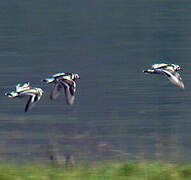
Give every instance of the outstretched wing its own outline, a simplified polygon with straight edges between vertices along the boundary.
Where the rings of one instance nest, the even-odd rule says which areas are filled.
[[[34,94],[35,95],[30,95],[30,96],[27,103],[25,107],[25,112],[26,112],[35,105],[38,100],[39,100],[38,95]]]
[[[75,99],[76,85],[74,81],[71,81],[63,80],[61,81],[60,81],[64,88],[66,100],[66,103],[69,105],[73,105]]]
[[[50,99],[53,100],[54,100],[59,96],[61,88],[63,87],[61,83],[57,83],[54,87],[50,95]]]
[[[30,82],[26,82],[22,84],[17,84],[16,88],[16,92],[21,92],[25,90],[29,90],[31,87],[30,86]]]
[[[168,64],[164,63],[155,63],[157,64],[152,64],[151,67],[153,69],[160,69],[164,68],[168,66]]]
[[[179,88],[184,89],[184,84],[181,77],[180,78],[180,74],[175,71],[163,70],[162,70],[164,73],[172,83],[178,86]]]
[[[153,74],[163,74],[164,73],[163,70],[159,69],[146,69],[148,70],[143,70],[144,73]]]

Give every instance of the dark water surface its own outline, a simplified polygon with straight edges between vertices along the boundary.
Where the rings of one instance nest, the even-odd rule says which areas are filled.
[[[133,1],[127,0],[97,0],[93,1],[87,0],[38,0],[28,1],[20,0],[0,1],[1,10],[0,15],[0,57],[1,61],[0,72],[1,79],[0,86],[1,90],[0,99],[1,103],[0,114],[0,159],[11,160],[15,159],[30,160],[46,160],[53,155],[61,157],[71,155],[77,159],[102,160],[151,159],[166,159],[176,161],[191,161],[191,146],[190,142],[191,130],[191,78],[191,2],[186,1],[154,0]],[[41,82],[40,80],[58,72],[78,72],[81,78],[77,81],[78,85],[76,101],[73,107],[68,107],[65,102],[64,95],[52,103],[48,97],[52,87]],[[4,95],[5,92],[12,91],[17,83],[28,81],[34,86],[43,88],[46,92],[42,100],[28,113],[23,113],[26,100],[20,99],[10,99]],[[186,90],[182,91],[168,81],[165,77],[146,75],[141,72],[151,64],[160,61],[179,64],[183,66],[181,74],[185,84]]]

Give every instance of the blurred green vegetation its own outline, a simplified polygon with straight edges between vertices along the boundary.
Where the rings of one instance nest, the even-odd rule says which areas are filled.
[[[43,165],[0,165],[0,180],[60,180],[191,180],[191,165],[187,164],[181,165],[183,164],[164,163],[158,162],[137,162],[115,163],[105,163],[98,163],[91,165],[83,164],[72,167],[53,166]]]

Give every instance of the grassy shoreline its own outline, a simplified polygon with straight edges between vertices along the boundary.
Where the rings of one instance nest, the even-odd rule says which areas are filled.
[[[106,163],[98,163],[90,165],[84,164],[78,165],[74,167],[66,168],[59,166],[37,165],[17,165],[13,164],[9,165],[8,164],[0,165],[0,180],[191,180],[191,164],[185,164],[183,165],[171,163],[149,162],[137,162],[115,163]]]

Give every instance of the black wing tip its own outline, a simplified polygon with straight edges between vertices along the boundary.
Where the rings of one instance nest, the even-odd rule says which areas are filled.
[[[28,107],[25,107],[24,113],[25,111],[25,114],[28,110]]]
[[[32,96],[30,96],[27,103],[25,107],[25,112],[27,112],[29,108],[31,102]]]
[[[69,103],[67,101],[67,105],[70,107],[72,107],[74,103],[75,102]]]
[[[29,103],[27,103],[25,107],[24,113],[25,111],[26,113],[29,109]]]
[[[49,82],[45,79],[42,79],[41,82],[43,82],[47,83]]]
[[[50,93],[50,97],[49,95],[50,99],[50,100],[54,100],[54,99]]]

